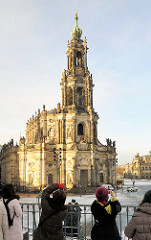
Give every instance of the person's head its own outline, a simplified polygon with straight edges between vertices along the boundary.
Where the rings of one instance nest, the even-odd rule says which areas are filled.
[[[151,203],[151,190],[148,190],[145,194],[143,199],[141,203],[142,204],[148,202],[146,203]]]
[[[14,194],[15,196],[14,186],[12,184],[8,184],[4,186],[3,191],[3,197],[7,199],[13,196]]]
[[[64,205],[66,199],[66,195],[64,191],[61,189],[57,189],[57,190],[53,192],[53,198],[55,205],[62,206]]]
[[[96,191],[96,199],[97,197],[98,201],[103,202],[107,202],[109,195],[108,190],[104,187],[99,187]]]

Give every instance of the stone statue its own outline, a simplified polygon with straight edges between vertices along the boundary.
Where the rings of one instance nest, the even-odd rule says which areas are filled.
[[[21,137],[20,140],[20,144],[25,144],[25,137]]]
[[[109,145],[109,138],[106,139],[107,145]]]
[[[67,137],[71,137],[72,127],[70,125],[67,129]]]

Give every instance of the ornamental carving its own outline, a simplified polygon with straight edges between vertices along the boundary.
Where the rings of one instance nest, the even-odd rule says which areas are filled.
[[[35,145],[29,145],[28,144],[27,149],[35,149]]]
[[[49,119],[50,124],[51,123],[55,121],[53,119]]]
[[[70,159],[68,162],[67,160],[67,165],[68,167],[72,165],[72,163]]]
[[[79,143],[78,146],[78,150],[88,150],[89,146],[85,138],[82,138]]]
[[[28,165],[30,167],[32,167],[36,164],[33,162],[29,162]]]

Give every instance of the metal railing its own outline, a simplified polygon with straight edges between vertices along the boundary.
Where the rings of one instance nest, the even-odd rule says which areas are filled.
[[[93,216],[91,212],[91,206],[89,205],[76,205],[69,206],[68,204],[68,215],[64,222],[63,223],[64,235],[64,239],[67,240],[71,239],[84,240],[90,240],[91,238],[91,230],[94,224],[94,220]],[[34,204],[21,204],[22,209],[23,213],[22,220],[22,224],[23,232],[26,233],[27,240],[33,239],[32,238],[32,236],[34,231],[38,225],[40,217],[41,212],[41,208],[40,204],[36,203]],[[116,220],[118,228],[119,228],[120,236],[123,237],[124,228],[128,223],[132,216],[136,208],[135,206],[122,206],[122,208],[121,212],[117,215]]]

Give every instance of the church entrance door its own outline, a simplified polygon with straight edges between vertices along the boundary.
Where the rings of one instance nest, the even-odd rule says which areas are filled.
[[[88,183],[88,170],[80,170],[80,183],[81,187],[87,187]]]

